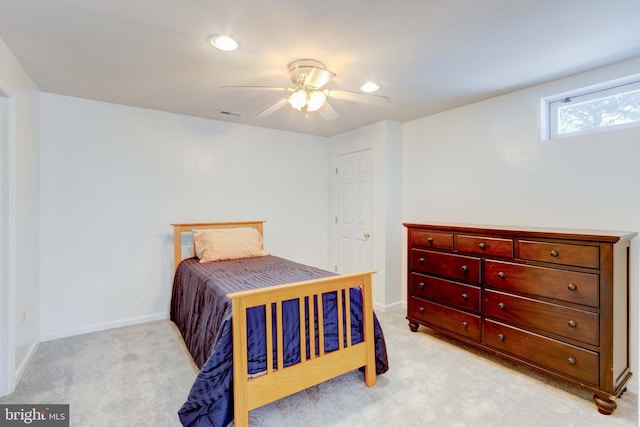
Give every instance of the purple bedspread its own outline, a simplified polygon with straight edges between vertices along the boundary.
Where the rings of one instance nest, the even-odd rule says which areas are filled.
[[[185,259],[179,266],[175,274],[171,305],[171,320],[177,325],[196,364],[201,370],[194,383],[187,400],[179,412],[180,421],[186,426],[227,426],[233,418],[233,379],[232,356],[231,303],[226,294],[239,291],[315,279],[335,275],[330,272],[273,256],[200,264],[196,258]],[[266,370],[266,360],[264,338],[264,309],[248,309],[249,373],[256,373]],[[296,302],[286,302],[283,308],[285,332],[284,366],[299,362],[298,306]],[[325,331],[325,351],[332,351],[338,348],[337,329],[336,292],[323,295]],[[362,342],[362,298],[358,288],[351,291],[351,301],[352,343]],[[376,370],[378,374],[386,372],[388,365],[385,343],[381,327],[374,315]]]

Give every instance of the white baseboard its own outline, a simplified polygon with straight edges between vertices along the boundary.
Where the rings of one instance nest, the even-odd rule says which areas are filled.
[[[42,334],[41,339],[42,342],[94,332],[132,325],[159,320],[168,319],[170,314],[166,312],[152,314],[125,319],[95,324],[78,328],[55,331]]]
[[[14,385],[18,384],[27,366],[33,357],[41,341],[39,336],[32,344],[26,354],[22,361],[18,367],[15,373],[15,378]]]
[[[382,312],[385,312],[398,310],[402,307],[403,303],[399,301],[394,303],[385,305],[374,303],[374,310]]]

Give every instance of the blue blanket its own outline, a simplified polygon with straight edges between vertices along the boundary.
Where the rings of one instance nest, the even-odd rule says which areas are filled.
[[[182,262],[176,271],[171,306],[171,318],[179,328],[196,363],[201,369],[193,385],[186,402],[179,411],[180,421],[186,426],[227,426],[233,418],[233,374],[231,301],[226,297],[227,293],[330,276],[334,273],[271,256],[256,258],[201,264],[192,258]],[[266,371],[265,308],[251,308],[247,314],[247,324],[249,375]],[[284,346],[284,367],[299,362],[299,306],[296,300],[283,303]],[[325,351],[330,352],[338,348],[336,292],[323,295],[325,339]],[[361,342],[363,338],[362,325],[362,296],[359,288],[354,288],[350,291],[352,343]],[[386,372],[388,365],[384,337],[378,321],[374,316],[376,359],[376,370],[378,374]],[[274,344],[274,368],[277,363]],[[307,335],[307,358],[310,349]],[[317,335],[314,339],[318,348]]]

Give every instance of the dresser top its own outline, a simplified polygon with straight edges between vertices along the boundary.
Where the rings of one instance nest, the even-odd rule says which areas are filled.
[[[498,235],[502,236],[507,235],[514,237],[539,237],[549,238],[609,242],[614,243],[621,241],[629,240],[637,236],[638,232],[622,231],[592,230],[564,228],[534,227],[476,224],[433,222],[425,222],[413,223],[402,223],[406,228],[421,228],[454,232],[471,233],[487,235]]]

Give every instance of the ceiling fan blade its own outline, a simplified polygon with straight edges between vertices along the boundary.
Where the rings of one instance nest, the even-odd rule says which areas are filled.
[[[304,82],[304,86],[307,86],[316,89],[318,89],[322,87],[332,79],[335,75],[335,74],[325,69],[313,67],[307,76]]]
[[[296,89],[286,88],[288,87],[268,86],[238,86],[227,85],[220,87],[223,88],[229,88],[250,89],[264,90],[279,91],[293,91]]]
[[[347,101],[363,103],[380,106],[385,106],[391,103],[389,98],[385,96],[366,94],[354,92],[339,90],[324,90],[325,94],[329,97],[342,100],[347,100]]]
[[[318,112],[324,120],[329,121],[333,120],[339,117],[338,113],[329,103],[325,102],[325,103],[318,111]]]
[[[287,98],[283,98],[266,108],[261,111],[257,114],[257,117],[265,117],[269,116],[274,113],[285,105],[287,104],[288,100]]]

